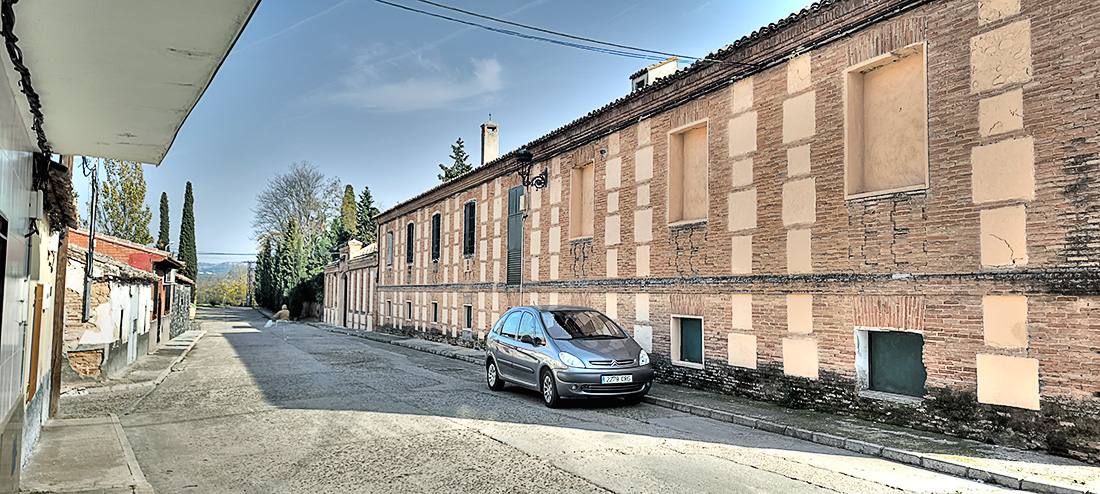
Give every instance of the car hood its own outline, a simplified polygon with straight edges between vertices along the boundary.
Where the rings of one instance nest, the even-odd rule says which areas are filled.
[[[612,359],[616,360],[637,359],[642,348],[632,339],[628,337],[619,339],[584,339],[554,340],[560,351],[568,352],[579,358],[587,364],[592,360],[605,360]]]

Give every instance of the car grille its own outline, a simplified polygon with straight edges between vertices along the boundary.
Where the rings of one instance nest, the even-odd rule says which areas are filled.
[[[624,367],[633,365],[636,361],[633,359],[623,359],[619,360],[590,360],[589,364],[595,367]]]
[[[618,383],[616,384],[585,384],[581,386],[582,390],[589,393],[621,393],[642,391],[646,383]]]

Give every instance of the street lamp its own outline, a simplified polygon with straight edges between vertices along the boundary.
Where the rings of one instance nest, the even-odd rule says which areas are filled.
[[[548,168],[546,168],[539,174],[535,176],[531,176],[533,164],[533,154],[525,148],[517,152],[515,158],[519,165],[516,173],[520,176],[523,187],[534,187],[536,190],[545,188],[548,183]]]

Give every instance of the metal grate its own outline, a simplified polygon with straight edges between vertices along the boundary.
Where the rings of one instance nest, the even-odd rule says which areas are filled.
[[[589,364],[593,366],[608,366],[606,367],[619,366],[621,367],[626,366],[633,365],[635,361],[634,359],[622,359],[618,360],[590,360]]]

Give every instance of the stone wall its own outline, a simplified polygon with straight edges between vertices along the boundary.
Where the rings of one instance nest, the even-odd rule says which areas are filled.
[[[171,295],[171,303],[170,326],[169,339],[173,338],[191,329],[190,312],[190,305],[192,298],[190,285],[182,284],[176,284],[172,286]]]

